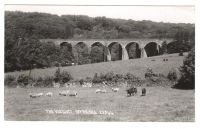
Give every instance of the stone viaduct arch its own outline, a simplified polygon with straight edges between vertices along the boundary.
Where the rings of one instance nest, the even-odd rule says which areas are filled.
[[[146,52],[147,56],[148,57],[155,56],[159,54],[159,45],[155,42],[151,42],[147,44],[146,44],[144,48]]]
[[[61,49],[66,49],[71,52],[72,52],[72,45],[70,43],[66,42],[62,42],[60,45]]]
[[[102,43],[98,42],[96,42],[92,44],[91,47],[90,55],[91,59],[91,63],[98,62],[102,62],[107,60],[105,51],[105,47]]]
[[[85,48],[87,51],[86,53],[89,54],[91,53],[91,49],[95,46],[100,46],[104,47],[104,53],[106,57],[107,58],[103,60],[111,61],[114,60],[125,60],[137,58],[144,58],[158,55],[159,54],[159,50],[161,46],[164,41],[168,44],[174,41],[171,39],[76,39],[42,39],[39,41],[44,42],[52,42],[61,47],[61,48],[66,45],[71,44],[72,50],[72,51],[74,54],[74,56],[78,58],[77,50],[76,47],[80,45],[82,48],[87,47],[87,49]],[[112,51],[113,47],[116,47],[118,51]],[[81,52],[81,50],[78,50],[78,52]],[[114,57],[117,56],[118,58]]]
[[[129,59],[131,59],[140,58],[141,54],[141,51],[138,43],[134,42],[131,42],[127,44],[125,48],[126,48],[128,55]]]
[[[108,49],[110,53],[111,57],[111,61],[122,60],[122,45],[117,42],[113,42],[108,45]]]

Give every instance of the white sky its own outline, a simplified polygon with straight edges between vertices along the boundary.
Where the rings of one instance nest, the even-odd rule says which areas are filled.
[[[74,15],[87,15],[91,17],[101,16],[105,16],[111,18],[131,19],[136,20],[150,20],[158,22],[162,22],[181,23],[195,23],[195,8],[192,6],[54,6],[50,5],[52,6],[26,5],[5,5],[5,10],[13,11],[34,12],[42,12],[60,15],[65,15],[69,14]]]

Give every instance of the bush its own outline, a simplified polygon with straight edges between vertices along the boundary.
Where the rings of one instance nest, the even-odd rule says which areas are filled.
[[[124,77],[124,79],[128,81],[129,82],[139,82],[141,80],[139,78],[134,75],[130,73],[127,73]]]
[[[195,87],[195,49],[193,48],[186,58],[185,58],[183,62],[183,67],[182,65],[180,69],[181,75],[181,77],[178,82],[175,86],[176,88],[189,89],[194,89]]]
[[[147,70],[145,74],[145,78],[149,78],[157,76],[157,74],[155,74],[151,68],[147,68]]]
[[[15,76],[8,75],[6,76],[5,76],[4,80],[4,84],[5,86],[15,88],[17,86],[17,82]]]
[[[54,74],[54,80],[56,83],[60,81],[61,79],[61,72],[59,67]]]
[[[43,85],[44,80],[42,79],[44,78],[40,77],[36,79],[36,83],[35,86],[38,87],[42,87]]]
[[[104,75],[105,81],[115,81],[114,77],[115,79],[115,74],[113,72],[109,72]],[[102,80],[104,80],[103,77]]]
[[[53,87],[54,77],[47,77],[43,79],[43,83],[44,87]]]
[[[183,52],[181,52],[183,51],[179,52],[179,56],[183,56]]]
[[[79,80],[80,85],[83,85],[84,84],[84,80],[82,79]]]
[[[167,76],[168,79],[172,81],[176,81],[178,78],[177,72],[175,70],[171,70],[171,72],[170,70]]]
[[[66,71],[61,72],[60,69],[61,68],[58,68],[55,73],[54,76],[54,80],[57,84],[57,82],[62,83],[62,84],[67,82],[71,80],[72,79],[73,79],[71,75],[71,74]]]
[[[73,79],[71,75],[71,74],[66,71],[63,71],[61,74],[61,81],[62,83],[66,83],[72,79]]]
[[[60,66],[59,62],[55,61],[50,64],[52,66],[59,67]]]
[[[21,75],[19,75],[17,79],[18,84],[20,84],[22,86],[26,87],[29,83],[29,79],[32,79],[28,77],[30,76],[28,76],[23,74]]]
[[[93,79],[90,77],[86,77],[85,81],[88,82],[92,82]]]
[[[97,73],[96,72],[92,80],[93,83],[102,83],[104,79],[103,80],[104,76],[102,73],[99,77]]]

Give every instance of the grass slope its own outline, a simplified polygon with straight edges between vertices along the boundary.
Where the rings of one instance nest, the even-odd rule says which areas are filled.
[[[125,74],[129,72],[132,73],[137,76],[143,78],[147,68],[150,67],[154,70],[153,71],[167,75],[170,69],[180,67],[183,63],[184,56],[178,56],[178,54],[169,54],[171,55],[154,56],[156,57],[145,58],[135,59],[123,61],[115,61],[107,62],[92,64],[74,66],[64,67],[60,68],[63,70],[66,70],[71,73],[74,78],[74,79],[78,79],[88,77],[93,77],[95,73],[105,73],[113,71],[115,73]],[[38,69],[33,69],[31,75],[34,77],[38,77],[53,76],[57,68],[55,66],[54,68]],[[28,71],[21,71],[23,72],[18,72],[6,73],[6,75],[13,75],[17,76],[23,73],[28,75]],[[168,59],[167,63],[166,60],[164,63],[163,58],[167,58]]]

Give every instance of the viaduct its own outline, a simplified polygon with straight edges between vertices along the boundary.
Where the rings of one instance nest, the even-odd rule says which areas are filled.
[[[168,44],[173,42],[173,40],[171,39],[42,39],[39,41],[46,42],[52,42],[56,45],[59,45],[62,49],[62,47],[67,46],[71,47],[71,50],[73,54],[75,53],[76,49],[77,46],[82,45],[86,46],[89,54],[91,51],[92,47],[97,46],[102,46],[107,50],[106,54],[107,58],[107,61],[109,61],[113,60],[113,56],[112,47],[116,44],[120,45],[119,46],[119,51],[120,55],[119,59],[122,60],[126,60],[131,59],[129,52],[130,45],[132,47],[133,47],[135,54],[135,58],[144,58],[158,55],[161,47],[162,43],[165,42]]]

